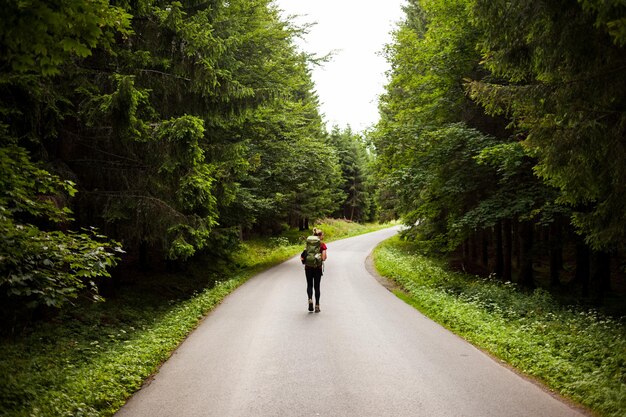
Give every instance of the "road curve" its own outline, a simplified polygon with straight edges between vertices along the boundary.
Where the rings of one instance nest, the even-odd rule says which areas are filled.
[[[116,415],[120,417],[199,416],[241,417],[246,416],[401,416],[552,417],[584,415],[498,363],[465,341],[431,321],[387,291],[365,268],[365,259],[378,242],[394,234],[396,229],[389,229],[328,244],[328,258],[322,282],[321,313],[308,313],[307,308],[306,283],[300,260],[294,258],[251,279],[223,301],[181,345],[150,382],[134,395]]]

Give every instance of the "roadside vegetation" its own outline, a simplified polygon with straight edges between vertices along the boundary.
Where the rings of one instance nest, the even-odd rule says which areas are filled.
[[[380,120],[369,136],[376,149],[377,176],[381,187],[381,215],[402,218],[411,226],[411,234],[428,244],[435,253],[453,253],[466,271],[486,276],[491,274],[529,289],[548,286],[563,295],[599,305],[626,293],[626,194],[623,187],[626,170],[626,4],[619,0],[583,0],[564,2],[552,0],[409,0],[405,8],[406,19],[399,23],[385,54],[391,68],[385,93],[379,98]]]
[[[59,310],[55,316],[22,330],[12,337],[0,340],[0,372],[3,376],[0,386],[0,416],[109,416],[121,407],[129,396],[141,387],[144,380],[153,374],[204,316],[219,304],[221,300],[258,271],[279,263],[297,254],[302,248],[301,237],[306,235],[307,231],[291,230],[278,237],[246,241],[233,256],[233,261],[222,266],[219,273],[199,264],[182,272],[170,273],[159,271],[145,277],[118,286],[114,294],[101,303],[84,302],[75,304],[73,308]],[[329,219],[319,225],[325,232],[327,240],[339,239],[364,233],[389,226],[376,224],[363,225],[356,223]]]
[[[249,239],[242,244],[242,249],[233,256],[234,263],[239,267],[255,270],[261,270],[277,264],[298,253],[304,248],[304,239],[308,232],[295,229],[289,229],[277,237]],[[324,232],[324,238],[326,242],[355,236],[390,227],[391,223],[358,223],[339,219],[325,218],[318,225]]]
[[[615,417],[626,415],[626,323],[621,319],[612,318],[590,309],[563,304],[543,288],[528,292],[515,284],[491,278],[484,278],[453,271],[446,266],[446,261],[423,255],[419,242],[407,242],[396,236],[384,243],[375,250],[375,264],[380,273],[396,282],[402,288],[395,293],[426,315],[480,348],[485,350],[523,372],[542,381],[551,389],[588,407],[600,415]]]

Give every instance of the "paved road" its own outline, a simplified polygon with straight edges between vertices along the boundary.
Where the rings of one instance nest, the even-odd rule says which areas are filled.
[[[393,234],[395,230],[386,230],[329,244],[326,271],[322,279],[321,313],[308,313],[305,278],[299,260],[295,258],[253,278],[232,294],[207,317],[162,367],[151,383],[138,392],[118,413],[117,417],[200,416],[240,417],[249,416],[422,416],[426,417],[455,416],[497,417],[534,416],[549,417],[582,415],[495,361],[461,339],[429,320],[387,291],[365,268],[365,258],[377,242]]]

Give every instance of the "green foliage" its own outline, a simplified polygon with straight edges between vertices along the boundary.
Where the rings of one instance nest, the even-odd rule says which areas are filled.
[[[462,259],[463,265],[485,274],[492,272],[504,279],[513,278],[530,287],[534,285],[534,260],[543,256],[550,264],[550,283],[555,286],[567,279],[587,294],[591,276],[600,293],[609,291],[615,269],[590,275],[587,256],[578,256],[570,262],[576,264],[576,280],[563,271],[565,249],[576,244],[581,252],[587,250],[576,235],[581,235],[593,252],[609,251],[614,256],[622,251],[626,226],[626,203],[622,179],[626,177],[624,156],[624,53],[619,30],[624,12],[623,2],[602,2],[518,1],[431,0],[409,2],[405,9],[407,20],[399,25],[385,54],[392,67],[388,84],[380,103],[380,120],[371,136],[378,154],[379,200],[388,217],[400,215],[411,228],[411,234],[427,240],[433,250],[453,252]],[[542,236],[535,236],[539,224],[550,240],[540,248]]]
[[[298,222],[302,218],[318,219],[335,211],[340,199],[338,158],[324,131],[308,66],[314,58],[297,51],[292,40],[302,30],[283,20],[270,0],[233,0],[226,2],[137,1],[133,2],[30,0],[8,2],[0,21],[0,123],[2,176],[2,228],[7,231],[2,266],[15,284],[10,291],[24,293],[43,291],[30,275],[58,273],[54,300],[46,298],[46,304],[61,304],[62,281],[71,296],[94,276],[104,276],[117,259],[110,253],[117,244],[83,233],[61,232],[69,228],[77,230],[94,226],[125,245],[127,262],[188,261],[210,247],[214,258],[231,252],[243,230],[263,229],[267,225]],[[43,253],[48,247],[62,248],[48,256]],[[316,177],[305,174],[304,166],[317,172]],[[70,218],[70,206],[78,216]]]
[[[624,15],[624,2],[617,0],[608,1],[588,0],[578,0],[584,11],[589,12],[596,15],[595,27],[607,32],[612,37],[615,44],[622,47],[626,45],[626,18]]]
[[[197,324],[200,318],[217,305],[229,293],[245,280],[245,276],[232,276],[188,300],[170,301],[147,296],[149,292],[144,291],[142,295],[130,292],[125,298],[94,306],[81,306],[74,312],[61,317],[62,322],[43,324],[34,332],[16,342],[2,341],[3,357],[0,361],[0,368],[7,377],[0,385],[0,411],[15,416],[48,416],[65,415],[110,416],[123,405],[128,396],[140,388],[145,378],[155,372],[163,361],[167,360],[174,349]]]
[[[511,124],[525,139],[522,143],[538,161],[533,171],[546,183],[559,190],[558,202],[572,208],[572,222],[594,249],[611,249],[622,245],[626,231],[625,204],[622,180],[625,176],[624,143],[626,120],[624,101],[626,86],[624,67],[624,29],[626,6],[620,1],[584,1],[564,3],[553,1],[528,2],[524,1],[476,1],[472,15],[475,25],[482,34],[480,42],[484,65],[492,74],[491,78],[475,79],[468,84],[470,96],[482,105],[489,113],[505,115],[511,119]]]
[[[430,221],[432,230],[428,235],[437,240],[442,232],[446,237],[442,240],[448,243],[450,249],[455,248],[468,235],[469,231],[491,225],[489,219],[483,219],[471,229],[463,230],[459,226],[459,219],[472,209],[493,190],[493,173],[483,165],[477,163],[476,158],[479,153],[496,142],[493,138],[460,124],[452,124],[432,132],[424,133],[425,143],[424,162],[418,167],[413,168],[417,179],[415,186],[418,190],[418,200],[412,200],[418,208],[413,214],[425,220],[422,227],[427,227]]]
[[[16,311],[15,300],[28,306],[45,305],[58,307],[81,294],[87,285],[93,298],[100,299],[93,278],[109,276],[108,268],[116,264],[118,258],[114,251],[122,252],[115,242],[107,241],[93,230],[82,233],[67,231],[71,211],[66,201],[76,193],[75,183],[63,180],[38,164],[26,148],[41,152],[40,141],[53,135],[56,131],[50,120],[64,116],[67,102],[52,85],[49,76],[61,73],[66,62],[89,56],[96,47],[109,49],[114,41],[114,34],[129,35],[130,16],[122,9],[101,1],[10,1],[3,5],[3,13],[0,19],[0,87],[2,91],[0,102],[0,225],[2,236],[0,251],[1,286],[4,306]]]
[[[258,109],[249,116],[241,127],[241,135],[248,138],[248,155],[251,171],[243,183],[244,198],[235,203],[235,207],[242,206],[250,212],[251,216],[244,225],[250,228],[255,223],[263,228],[282,223],[290,223],[296,225],[300,218],[321,218],[331,213],[339,203],[340,169],[336,153],[330,142],[326,139],[321,120],[315,109],[317,104],[310,92],[312,86],[309,82],[302,85],[296,83],[289,99],[273,102]],[[293,71],[302,80],[306,69],[302,60]]]
[[[324,237],[325,241],[331,241],[363,234],[389,227],[394,224],[393,222],[389,223],[358,223],[347,221],[343,219],[324,218],[316,223],[316,227],[321,228],[324,233]]]
[[[394,34],[394,42],[386,48],[387,58],[392,66],[390,81],[381,100],[380,109],[381,119],[371,137],[378,153],[377,169],[382,190],[380,199],[393,201],[393,210],[412,226],[419,225],[421,235],[431,240],[435,249],[453,249],[472,233],[481,229],[493,226],[494,222],[513,211],[505,207],[481,216],[472,215],[471,222],[464,217],[480,205],[481,201],[500,191],[497,182],[506,175],[510,177],[516,175],[484,163],[490,149],[511,141],[507,136],[497,137],[501,132],[489,127],[494,122],[486,118],[467,100],[462,85],[463,78],[481,71],[479,57],[474,47],[479,35],[468,20],[470,3],[460,0],[452,2],[434,1],[409,3],[405,10],[408,18]],[[500,200],[511,204],[511,200]]]
[[[301,230],[294,228],[285,231],[277,237],[246,240],[238,250],[234,251],[233,261],[237,265],[243,267],[266,267],[277,264],[294,255],[301,253],[305,246],[305,239],[312,234],[312,230]],[[314,225],[324,231],[324,241],[327,242],[359,235],[390,227],[389,223],[360,223],[352,222],[342,219],[325,218],[317,221]],[[263,258],[263,262],[259,263],[257,258]]]
[[[172,259],[186,260],[205,247],[208,238],[219,229],[250,229],[303,217],[319,218],[334,208],[336,162],[331,150],[323,141],[323,131],[305,56],[297,53],[291,39],[296,30],[280,20],[268,1],[258,0],[189,7],[174,3],[136,12],[153,18],[137,20],[135,33],[164,33],[162,38],[132,37],[133,43],[119,43],[116,61],[132,76],[131,96],[120,115],[111,114],[111,121],[115,126],[134,125],[154,127],[133,130],[139,135],[112,135],[97,147],[121,157],[105,159],[108,169],[122,157],[132,159],[135,167],[109,170],[109,176],[123,176],[124,182],[115,185],[115,193],[103,193],[114,182],[107,175],[88,185],[98,200],[105,200],[103,217],[109,220],[108,230],[116,230],[132,248],[146,245]],[[308,181],[301,173],[303,165],[319,165],[319,181]],[[107,80],[95,90],[110,89],[111,80]],[[125,220],[116,216],[121,210],[130,213]],[[81,177],[90,176],[86,170],[81,169]],[[134,143],[123,141],[126,136],[132,138]]]
[[[7,216],[26,215],[34,217],[41,217],[54,222],[60,222],[68,219],[70,212],[67,207],[58,207],[54,197],[59,198],[62,194],[73,195],[77,192],[72,181],[65,181],[36,166],[30,159],[27,152],[23,148],[13,145],[0,148],[0,204],[3,209],[3,215]]]
[[[0,63],[5,72],[7,67],[18,73],[30,72],[45,75],[59,74],[66,61],[78,57],[86,57],[92,54],[92,49],[98,46],[109,48],[114,41],[115,32],[125,35],[130,35],[130,22],[131,16],[120,7],[114,6],[105,0],[26,0],[9,0],[3,3],[3,11],[0,22]]]
[[[97,277],[109,277],[108,269],[116,264],[118,257],[114,252],[122,252],[115,242],[107,241],[93,230],[83,233],[44,230],[30,223],[53,224],[69,220],[70,210],[61,205],[65,194],[73,195],[76,191],[71,182],[62,180],[33,164],[24,149],[11,144],[0,149],[0,287],[4,297],[23,299],[31,307],[42,305],[60,307],[70,299],[77,297],[86,286],[94,299],[99,300],[97,288],[93,280]]]
[[[551,388],[605,416],[622,416],[626,410],[625,382],[626,346],[626,328],[622,322],[592,311],[562,305],[543,289],[530,293],[521,291],[515,284],[470,276],[450,271],[441,261],[421,255],[420,244],[403,242],[394,237],[375,250],[375,264],[380,273],[398,283],[405,292],[396,293],[425,314],[481,348],[488,351],[527,374],[539,378]]]
[[[114,252],[122,252],[113,242],[108,242],[93,230],[85,233],[65,232],[45,232],[32,225],[16,224],[7,217],[0,215],[0,230],[2,238],[0,240],[0,287],[4,293],[10,297],[20,297],[28,302],[28,306],[33,307],[40,304],[56,307],[60,307],[70,299],[77,297],[86,286],[94,300],[101,300],[93,279],[97,277],[110,277],[108,269],[116,264],[118,258]]]
[[[352,221],[365,221],[372,220],[375,215],[375,204],[373,200],[374,188],[374,182],[372,178],[371,169],[373,158],[369,152],[362,137],[352,132],[349,127],[343,130],[336,126],[332,130],[329,138],[338,155],[342,174],[342,188],[345,195],[345,200],[342,204],[341,210],[335,211],[334,216],[347,218]]]
[[[140,119],[140,110],[149,107],[149,90],[136,88],[134,76],[114,74],[111,80],[114,84],[114,89],[111,94],[105,94],[98,96],[91,97],[91,102],[85,106],[89,118],[85,121],[89,127],[97,126],[101,122],[103,117],[112,124],[113,133],[118,137],[133,140],[141,141],[145,137],[147,129],[146,123]]]

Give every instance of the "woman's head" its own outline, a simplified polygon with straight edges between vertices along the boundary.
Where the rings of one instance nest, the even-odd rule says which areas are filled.
[[[314,228],[313,231],[313,235],[318,236],[320,238],[324,237],[323,236],[323,232],[322,230],[318,228]]]

